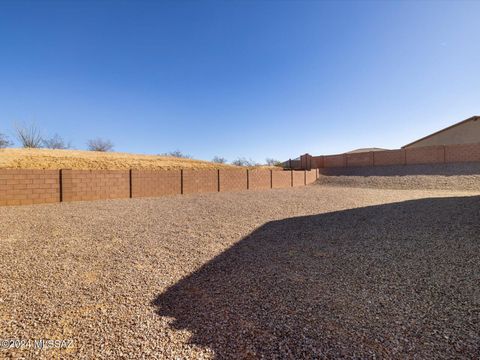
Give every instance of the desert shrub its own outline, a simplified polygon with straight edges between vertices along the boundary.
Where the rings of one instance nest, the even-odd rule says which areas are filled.
[[[43,139],[43,144],[45,148],[54,149],[70,149],[71,147],[71,143],[69,142],[65,142],[65,141],[62,137],[57,134],[55,134],[55,135],[48,139]]]
[[[162,156],[166,156],[180,158],[191,159],[192,157],[192,156],[188,154],[184,154],[182,151],[178,150],[174,150],[166,153],[160,154]]]
[[[266,158],[266,165],[271,166],[280,166],[281,164],[281,162],[279,160],[271,158]]]
[[[215,156],[212,160],[212,162],[216,163],[223,164],[227,163],[227,159],[224,158],[219,156]]]
[[[40,130],[33,124],[28,125],[22,124],[23,125],[17,124],[15,126],[15,131],[16,137],[22,147],[27,148],[41,148],[43,144],[43,139]]]
[[[0,148],[5,148],[13,145],[13,144],[5,134],[0,133]]]
[[[95,138],[88,141],[87,144],[88,150],[92,151],[105,152],[112,151],[114,146],[112,142],[110,140],[106,139],[99,138]]]
[[[238,166],[257,166],[260,165],[256,163],[251,159],[247,159],[243,157],[240,157],[233,161],[232,160],[232,164]]]

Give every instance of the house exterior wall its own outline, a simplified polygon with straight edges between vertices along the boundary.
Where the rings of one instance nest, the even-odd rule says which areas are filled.
[[[436,134],[434,134],[424,139],[409,145],[406,145],[405,148],[421,147],[442,145],[469,144],[480,143],[480,118],[476,118],[452,127]]]

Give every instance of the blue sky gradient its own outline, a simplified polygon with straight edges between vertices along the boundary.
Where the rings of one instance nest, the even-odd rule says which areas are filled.
[[[34,122],[47,134],[59,133],[81,150],[89,138],[98,136],[112,139],[117,151],[156,154],[178,149],[204,160],[219,155],[231,160],[243,156],[261,162],[267,157],[286,159],[307,152],[315,155],[337,153],[363,147],[397,148],[418,138],[480,112],[480,28],[478,21],[480,2],[368,2],[224,1],[4,1],[0,1],[0,131],[12,135],[14,122]]]

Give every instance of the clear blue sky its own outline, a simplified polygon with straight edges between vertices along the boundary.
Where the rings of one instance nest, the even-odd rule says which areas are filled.
[[[117,150],[153,154],[179,149],[204,160],[220,154],[230,160],[240,156],[262,161],[267,157],[286,159],[303,153],[326,154],[346,151],[360,147],[396,148],[441,128],[480,112],[480,2],[398,2],[196,1],[2,1],[0,5],[0,131],[11,134],[13,122],[35,122],[47,135],[56,132],[71,140],[76,148],[84,148],[87,139],[97,136],[112,139]]]

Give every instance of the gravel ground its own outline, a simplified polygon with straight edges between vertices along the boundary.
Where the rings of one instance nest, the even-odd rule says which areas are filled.
[[[0,339],[73,339],[73,346],[62,350],[36,350],[27,344],[22,350],[0,349],[0,358],[30,358],[123,359],[282,358],[475,358],[480,356],[480,192],[424,190],[392,190],[314,186],[258,192],[225,193],[148,199],[118,200],[0,208],[0,275]]]
[[[475,191],[480,191],[480,175],[468,175],[452,177],[444,176],[413,175],[395,176],[390,177],[380,176],[320,176],[318,183],[324,186],[356,187],[371,188],[396,189],[421,189],[444,190]]]
[[[419,165],[399,166],[360,167],[348,168],[338,168],[322,169],[323,176],[320,177],[319,184],[326,186],[357,187],[393,189],[424,189],[480,191],[480,163],[462,163],[456,164]]]

